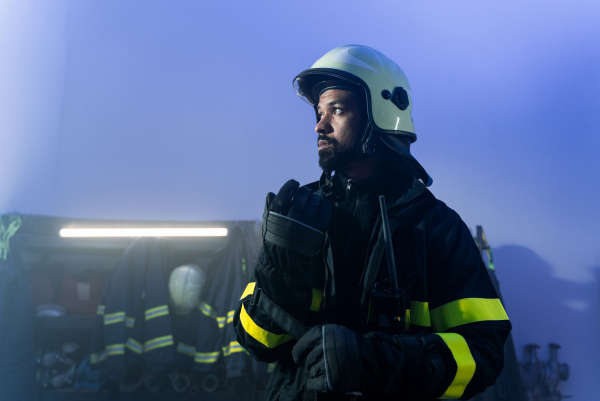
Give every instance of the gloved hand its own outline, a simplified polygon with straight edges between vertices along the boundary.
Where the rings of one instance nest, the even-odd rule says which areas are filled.
[[[323,246],[324,232],[327,227],[331,214],[332,208],[331,203],[304,187],[299,188],[299,183],[294,180],[289,180],[281,188],[277,195],[268,193],[263,218],[263,257],[267,269],[272,268],[292,276],[305,274]]]
[[[340,325],[330,324],[322,326],[315,326],[305,333],[293,348],[292,355],[296,363],[303,364],[308,371],[306,390],[313,392],[331,392],[342,393],[367,391],[370,384],[374,383],[377,370],[377,364],[374,346],[368,339]]]
[[[310,310],[313,306],[313,288],[323,288],[325,278],[325,270],[323,265],[319,263],[322,259],[317,257],[323,246],[324,240],[324,231],[327,227],[332,208],[330,202],[313,193],[307,188],[299,188],[299,182],[291,180],[284,184],[277,195],[270,192],[267,196],[263,218],[263,241],[255,271],[256,284],[269,299],[306,325],[312,325]]]

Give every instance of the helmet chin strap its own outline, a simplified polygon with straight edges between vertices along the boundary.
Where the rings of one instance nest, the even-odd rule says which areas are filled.
[[[358,157],[363,157],[366,155],[374,156],[379,153],[378,150],[378,145],[380,142],[379,136],[373,128],[369,122],[367,122],[364,129],[359,145],[356,150]]]

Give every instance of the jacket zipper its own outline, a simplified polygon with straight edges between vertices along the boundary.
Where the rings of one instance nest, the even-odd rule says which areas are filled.
[[[356,221],[356,217],[359,205],[360,198],[352,186],[352,180],[349,178],[346,187],[346,200],[350,200],[351,194],[356,198],[352,212],[352,222],[348,238],[349,240],[346,245],[344,252],[344,258],[348,257],[348,252],[350,247],[351,241],[355,228]]]

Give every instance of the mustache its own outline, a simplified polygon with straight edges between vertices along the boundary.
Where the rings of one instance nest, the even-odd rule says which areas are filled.
[[[330,144],[334,144],[337,143],[336,139],[321,135],[319,135],[317,139],[318,143],[320,141],[324,141]]]

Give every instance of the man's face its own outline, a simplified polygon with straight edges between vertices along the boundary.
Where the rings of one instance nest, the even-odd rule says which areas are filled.
[[[318,133],[318,143],[319,165],[323,170],[330,171],[341,169],[356,158],[356,148],[360,139],[362,122],[360,105],[355,94],[349,90],[337,89],[330,89],[321,94],[317,108],[319,120],[314,130]]]

